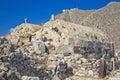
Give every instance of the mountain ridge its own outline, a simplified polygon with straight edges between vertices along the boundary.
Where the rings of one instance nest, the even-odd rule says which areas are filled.
[[[95,27],[101,30],[107,34],[109,38],[110,41],[114,43],[115,43],[115,47],[117,52],[120,48],[119,46],[120,44],[119,40],[120,36],[119,38],[120,34],[119,31],[120,29],[119,24],[120,26],[119,20],[120,22],[120,16],[119,18],[120,14],[119,15],[120,11],[120,2],[110,2],[109,4],[102,8],[95,10],[89,10],[85,11],[87,10],[83,11],[85,10],[73,9],[67,10],[67,11],[57,15],[58,16],[55,16],[56,19],[60,19],[74,23],[82,25],[91,27]]]

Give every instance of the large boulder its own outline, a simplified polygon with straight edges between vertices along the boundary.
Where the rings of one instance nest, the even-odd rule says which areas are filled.
[[[63,46],[59,48],[58,47],[57,53],[64,54],[65,56],[70,55],[73,51],[73,46],[69,45],[65,45]]]
[[[21,80],[39,80],[39,77],[35,77],[29,76],[22,76]]]
[[[45,44],[41,41],[35,41],[33,45],[34,45],[34,49],[37,54],[45,53],[46,52],[46,48]]]

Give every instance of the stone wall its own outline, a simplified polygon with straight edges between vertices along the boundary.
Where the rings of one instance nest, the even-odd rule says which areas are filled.
[[[77,41],[68,43],[70,44],[68,45],[72,45],[75,47],[73,49],[74,53],[78,53],[83,54],[85,58],[89,58],[89,56],[90,54],[97,59],[99,59],[104,55],[108,54],[110,57],[114,57],[114,44],[112,43],[103,42],[95,41],[89,41],[79,40]]]
[[[99,78],[103,78],[107,75],[111,73],[109,72],[116,70],[118,68],[119,68],[117,64],[117,59],[114,54],[115,53],[114,50],[114,44],[112,43],[105,42],[93,41],[89,41],[79,40],[69,39],[69,45],[72,45],[73,47],[73,52],[74,54],[78,54],[84,56],[81,59],[81,60],[76,61],[79,63],[78,67],[79,65],[80,67],[78,73],[75,75],[80,76],[82,75],[80,75],[82,71],[82,74],[87,75],[89,75],[90,77],[90,75],[95,77],[96,76],[101,77]],[[75,63],[76,67],[77,65]],[[80,74],[79,72],[80,70]]]

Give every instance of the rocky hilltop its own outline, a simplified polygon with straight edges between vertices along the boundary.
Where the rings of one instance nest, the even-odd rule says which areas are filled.
[[[119,35],[117,31],[116,32],[116,34],[112,40],[113,33],[114,35],[115,33],[114,30],[116,30],[120,28],[116,26],[113,26],[118,28],[116,29],[111,25],[107,26],[102,24],[106,24],[111,18],[107,16],[110,16],[114,18],[118,12],[119,11],[114,10],[113,6],[117,6],[115,8],[118,9],[119,5],[119,3],[110,3],[109,5],[101,9],[97,10],[91,10],[85,11],[76,9],[66,10],[62,10],[64,11],[60,14],[56,16],[52,15],[51,20],[41,25],[31,24],[26,22],[18,26],[6,36],[0,38],[0,80],[89,80],[100,80],[98,79],[106,80],[119,78],[120,72],[119,68],[120,66],[120,61],[119,63],[120,56],[115,54],[115,50],[119,49],[114,41],[110,41],[114,40],[117,34]],[[114,11],[112,14],[112,12],[108,14],[107,15],[107,11]],[[106,13],[102,13],[103,11],[105,9]],[[115,19],[115,23],[119,22]],[[115,17],[119,19],[119,16]],[[111,31],[111,35],[107,35],[110,33]],[[114,23],[112,20],[111,24]],[[100,23],[99,27],[98,23]],[[104,20],[105,18],[106,22]],[[115,43],[115,47],[114,46]]]
[[[74,23],[86,26],[91,27],[97,28],[101,30],[106,34],[107,34],[107,35],[109,39],[109,41],[111,41],[115,44],[115,48],[116,52],[119,52],[120,44],[120,36],[119,38],[120,34],[120,26],[119,28],[120,22],[119,24],[120,20],[120,2],[112,2],[110,3],[106,6],[100,9],[96,10],[80,10],[75,8],[75,9],[66,10],[62,10],[64,11],[55,17],[56,19],[60,19]]]

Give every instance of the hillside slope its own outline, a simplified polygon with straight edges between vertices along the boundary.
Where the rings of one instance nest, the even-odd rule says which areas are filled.
[[[68,13],[64,12],[56,16],[57,19],[61,19],[67,21],[79,24],[86,26],[93,27],[97,28],[101,30],[107,34],[109,38],[109,41],[111,41],[115,44],[115,48],[117,52],[120,48],[120,41],[119,43],[120,39],[120,26],[119,28],[120,22],[120,2],[112,2],[110,3],[105,7],[97,10],[83,11],[76,9],[72,9],[67,11],[67,12]],[[69,14],[69,19],[67,16],[66,18],[66,14],[68,16]],[[61,17],[62,15],[63,17],[63,18]]]
[[[100,30],[95,28],[91,28],[86,26],[83,26],[78,24],[70,23],[72,22],[67,22],[63,20],[56,19],[55,21],[50,21],[44,24],[43,28],[37,32],[36,33],[36,39],[41,39],[43,37],[47,40],[48,40],[48,41],[44,41],[46,42],[44,43],[48,46],[46,47],[50,47],[51,45],[55,47],[55,53],[56,51],[60,46],[67,45],[72,42],[69,41],[71,40],[69,39],[73,39],[74,44],[72,45],[77,45],[77,42],[81,41],[79,40],[92,41],[101,41],[99,42],[107,41],[108,39],[106,35]],[[51,40],[53,41],[49,41],[49,40]]]

